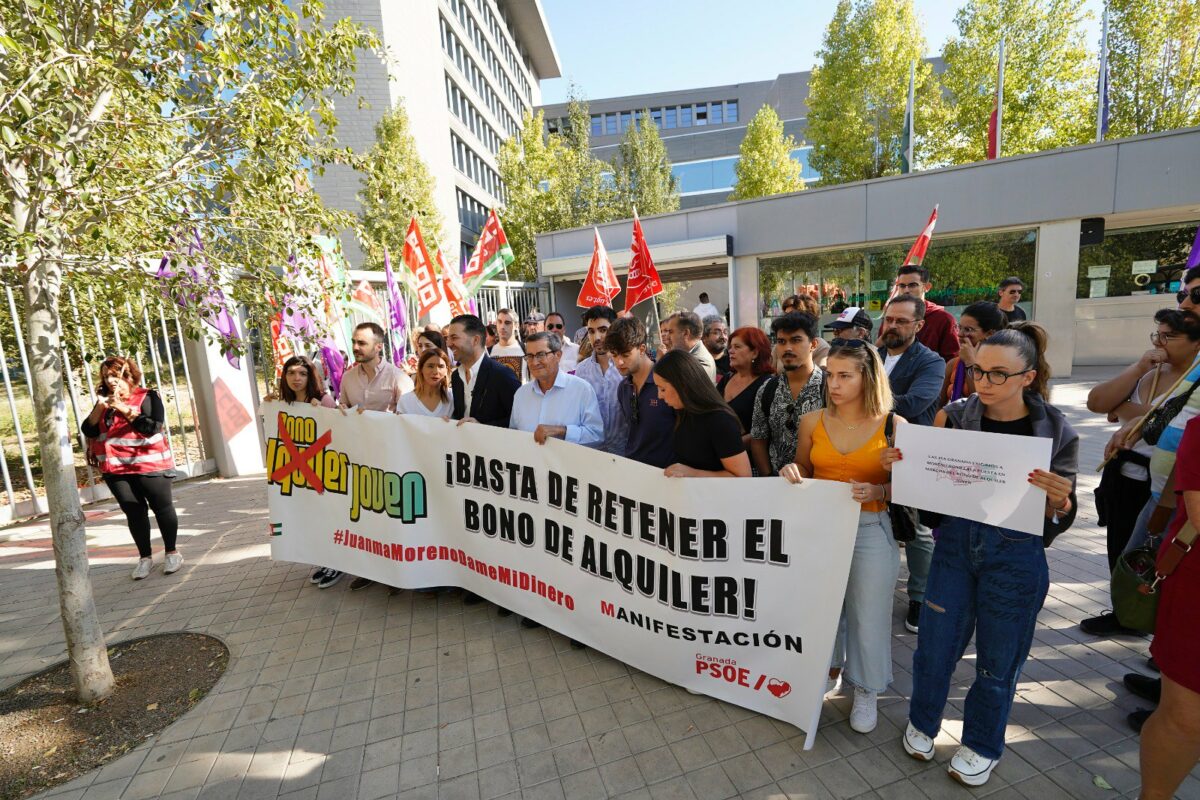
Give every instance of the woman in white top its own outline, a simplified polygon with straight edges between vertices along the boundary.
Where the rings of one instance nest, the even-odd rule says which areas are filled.
[[[441,417],[449,417],[452,411],[450,388],[451,361],[448,355],[442,349],[432,348],[421,353],[417,368],[414,391],[402,395],[397,405],[397,413],[414,414]]]

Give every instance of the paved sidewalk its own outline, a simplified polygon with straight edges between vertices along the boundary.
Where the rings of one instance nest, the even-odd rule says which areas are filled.
[[[409,798],[765,798],[1107,798],[1137,795],[1138,741],[1125,726],[1124,715],[1142,705],[1119,685],[1124,672],[1144,669],[1149,642],[1138,637],[1099,641],[1078,632],[1077,622],[1107,607],[1107,584],[1103,532],[1095,529],[1091,495],[1107,427],[1081,409],[1093,370],[1056,387],[1056,401],[1073,411],[1082,439],[1079,523],[1049,550],[1052,584],[1008,729],[1009,748],[987,787],[968,792],[946,776],[973,667],[970,654],[958,670],[935,765],[908,759],[901,747],[916,636],[904,632],[903,574],[897,586],[894,623],[895,684],[881,700],[880,727],[867,737],[850,731],[848,696],[826,704],[815,749],[805,752],[798,729],[734,706],[684,692],[591,650],[576,651],[558,634],[519,628],[516,616],[501,620],[489,604],[465,607],[458,593],[431,598],[407,592],[390,598],[382,586],[351,594],[345,581],[326,592],[309,585],[307,566],[269,561],[263,479],[186,483],[177,493],[185,565],[180,573],[132,583],[128,576],[136,552],[115,506],[91,509],[92,576],[101,620],[112,642],[162,631],[193,630],[220,636],[233,652],[229,671],[196,710],[136,751],[44,796],[70,798]],[[0,632],[0,686],[61,659],[64,653],[47,525],[31,523],[0,533]],[[1200,799],[1200,769],[1183,785],[1179,797]]]

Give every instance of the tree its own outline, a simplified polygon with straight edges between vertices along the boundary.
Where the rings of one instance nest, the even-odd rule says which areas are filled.
[[[435,180],[420,157],[415,141],[410,134],[408,117],[401,104],[386,112],[376,126],[376,143],[366,155],[362,169],[361,214],[364,250],[371,263],[381,269],[383,265],[385,247],[393,254],[400,253],[413,215],[417,216],[424,237],[431,253],[436,249],[442,232],[443,220],[434,200]]]
[[[533,280],[536,276],[536,258],[535,241],[538,233],[556,229],[562,218],[549,187],[557,185],[560,166],[563,159],[561,136],[543,137],[544,114],[539,110],[536,114],[526,111],[522,121],[522,134],[505,139],[497,156],[499,172],[506,189],[507,203],[500,217],[515,259],[509,270],[511,276],[524,280]]]
[[[648,109],[642,112],[640,124],[631,125],[627,130],[612,161],[618,218],[631,217],[635,209],[642,216],[676,211],[679,206],[678,181],[673,174],[666,148]]]
[[[954,164],[982,160],[986,157],[987,125],[996,92],[998,43],[1003,34],[1006,52],[1002,128],[1002,156],[1007,156],[1078,144],[1094,137],[1094,98],[1096,78],[1092,59],[1084,45],[1080,24],[1086,14],[1075,0],[970,0],[956,15],[957,36],[950,39],[942,50],[946,68],[940,79],[947,99],[932,127],[939,135],[927,137],[928,151],[934,164]]]
[[[574,92],[568,102],[568,119],[564,129],[559,135],[563,146],[557,185],[550,188],[564,216],[565,227],[578,227],[602,223],[617,218],[616,198],[612,179],[605,175],[609,165],[594,156],[590,148],[590,117],[588,104]]]
[[[915,99],[920,132],[931,114],[926,113],[939,98],[931,64],[924,60],[925,41],[911,0],[840,0],[818,55],[820,62],[814,69],[809,84],[807,136],[813,147],[808,164],[820,174],[823,186],[872,178],[900,172],[900,142],[903,132],[911,63],[916,61]],[[914,140],[914,153],[923,153],[924,140]]]
[[[784,136],[784,126],[774,109],[765,103],[748,125],[740,147],[740,156],[735,165],[735,186],[729,200],[741,200],[803,190],[806,186],[800,174],[802,166],[789,155],[797,146],[793,136]]]
[[[116,292],[184,290],[181,279],[161,284],[144,268],[167,252],[180,256],[193,236],[203,242],[208,279],[199,296],[216,284],[228,284],[251,311],[251,325],[261,325],[271,314],[264,292],[283,295],[283,278],[276,272],[308,231],[351,225],[352,216],[326,210],[313,192],[303,191],[298,175],[350,157],[334,140],[335,99],[352,91],[356,49],[377,50],[377,39],[347,20],[325,26],[322,3],[312,0],[291,4],[268,0],[200,4],[185,0],[56,3],[16,0],[0,6],[0,253],[12,254],[17,268],[2,273],[25,293],[34,403],[54,547],[61,609],[72,677],[81,702],[96,702],[111,692],[113,681],[89,581],[83,516],[71,467],[61,356],[60,293],[66,278]],[[203,300],[182,309],[190,335],[202,335]]]
[[[1110,136],[1121,137],[1200,125],[1200,6],[1193,0],[1110,0],[1109,69],[1110,103]]]

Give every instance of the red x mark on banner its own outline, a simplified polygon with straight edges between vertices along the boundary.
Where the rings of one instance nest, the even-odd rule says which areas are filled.
[[[319,453],[331,442],[332,430],[328,430],[301,453],[289,435],[281,412],[278,424],[278,435],[290,455],[289,462],[280,466],[270,477],[271,481],[278,483],[285,477],[297,470],[301,472],[310,486],[319,494],[324,493],[324,487],[322,482],[309,465],[308,461]]]

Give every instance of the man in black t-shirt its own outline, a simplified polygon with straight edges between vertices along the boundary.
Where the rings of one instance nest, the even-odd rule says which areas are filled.
[[[1009,323],[1027,320],[1026,313],[1017,304],[1021,299],[1026,286],[1019,277],[1011,276],[1001,281],[998,290],[999,296],[998,305],[1005,314]]]

